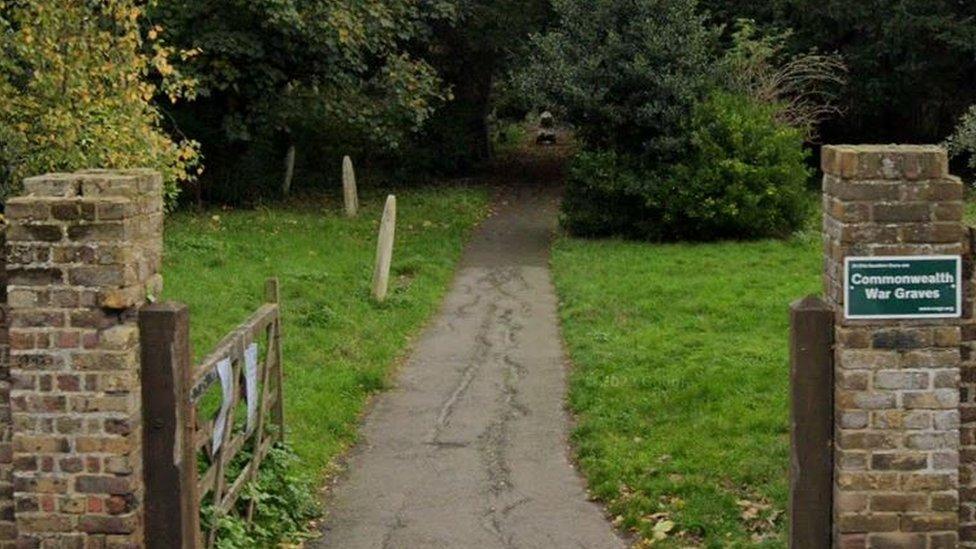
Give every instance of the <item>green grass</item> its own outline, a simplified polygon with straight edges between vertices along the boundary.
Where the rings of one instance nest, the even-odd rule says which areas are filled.
[[[287,437],[300,457],[299,472],[321,481],[331,460],[354,440],[357,423],[368,395],[385,387],[391,368],[436,308],[450,280],[466,235],[486,211],[487,195],[483,189],[440,187],[398,192],[398,226],[389,301],[380,306],[370,302],[369,288],[383,196],[365,196],[359,218],[347,221],[336,204],[325,208],[323,201],[245,211],[214,211],[203,214],[178,213],[169,219],[166,227],[165,298],[187,302],[191,311],[191,337],[197,358],[205,354],[219,339],[245,319],[262,303],[265,278],[279,276],[282,293]]]
[[[670,532],[660,546],[753,547],[783,547],[788,487],[788,304],[794,299],[820,291],[821,250],[818,231],[806,232],[789,241],[738,243],[659,245],[614,241],[587,241],[563,238],[554,247],[553,270],[560,297],[564,333],[575,368],[571,376],[570,403],[579,420],[573,436],[579,459],[593,494],[607,503],[619,526],[653,539],[654,526]]]

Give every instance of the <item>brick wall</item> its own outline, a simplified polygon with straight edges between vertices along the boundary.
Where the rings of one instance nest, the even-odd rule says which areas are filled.
[[[142,545],[141,409],[138,336],[134,313],[150,293],[159,292],[162,243],[162,187],[159,175],[138,170],[122,172],[96,171],[39,176],[25,181],[25,195],[7,201],[8,291],[15,511],[20,547],[136,547]]]
[[[825,147],[823,154],[824,186],[825,291],[828,302],[838,310],[835,357],[835,448],[834,531],[836,545],[847,548],[876,547],[955,547],[957,543],[959,480],[959,403],[961,322],[957,320],[907,321],[848,321],[843,318],[843,258],[850,256],[964,254],[962,183],[948,174],[946,153],[935,147],[905,146]]]
[[[12,547],[16,538],[16,528],[14,523],[13,494],[12,429],[10,411],[10,398],[9,340],[6,288],[7,280],[5,267],[6,263],[5,253],[0,252],[0,547]],[[5,234],[0,231],[0,251],[5,248]]]
[[[960,494],[960,547],[976,548],[976,320],[973,313],[974,300],[976,300],[976,269],[974,263],[973,251],[976,246],[976,230],[969,229],[970,243],[969,252],[966,262],[966,273],[970,282],[965,299],[966,312],[962,332],[961,361],[960,410],[961,419],[960,436],[960,466],[959,470]]]

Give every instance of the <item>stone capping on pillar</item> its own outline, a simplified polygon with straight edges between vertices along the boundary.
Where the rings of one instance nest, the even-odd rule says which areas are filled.
[[[91,170],[68,174],[49,174],[24,180],[24,194],[6,202],[8,298],[10,321],[15,522],[20,546],[95,547],[139,547],[143,541],[143,489],[141,443],[142,416],[138,329],[134,312],[151,296],[160,292],[161,280],[163,205],[161,175],[148,170]]]
[[[863,256],[966,255],[963,221],[963,186],[960,180],[949,175],[946,151],[936,146],[894,145],[867,145],[859,146],[830,146],[823,148],[824,198],[825,295],[836,314],[835,345],[834,546],[849,548],[886,547],[954,547],[958,544],[959,476],[959,404],[961,319],[921,320],[847,320],[844,316],[844,258]]]

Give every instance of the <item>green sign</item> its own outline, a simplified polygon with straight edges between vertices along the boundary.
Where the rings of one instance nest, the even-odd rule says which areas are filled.
[[[962,262],[960,256],[907,256],[903,257],[849,257],[845,259],[845,316],[849,319],[911,319],[958,318],[962,316]]]

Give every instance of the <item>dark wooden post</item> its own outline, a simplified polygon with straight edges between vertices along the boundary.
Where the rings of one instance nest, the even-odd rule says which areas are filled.
[[[281,330],[281,313],[279,309],[278,319],[274,325],[274,332],[269,342],[270,346],[269,353],[272,349],[275,354],[274,361],[274,374],[277,394],[277,398],[274,406],[273,417],[278,429],[278,439],[284,441],[284,429],[283,358]],[[266,282],[265,291],[265,302],[281,305],[281,296],[279,280],[275,278],[268,278]]]
[[[197,484],[197,466],[193,437],[196,413],[188,398],[192,377],[189,336],[189,312],[185,305],[177,303],[163,303],[142,308],[139,314],[142,369],[142,394],[144,406],[144,470],[146,491],[145,542],[148,549],[195,549],[201,546]]]
[[[831,545],[832,494],[833,384],[833,342],[834,310],[820,298],[811,296],[792,304],[790,308],[791,414],[790,549],[828,549]]]

